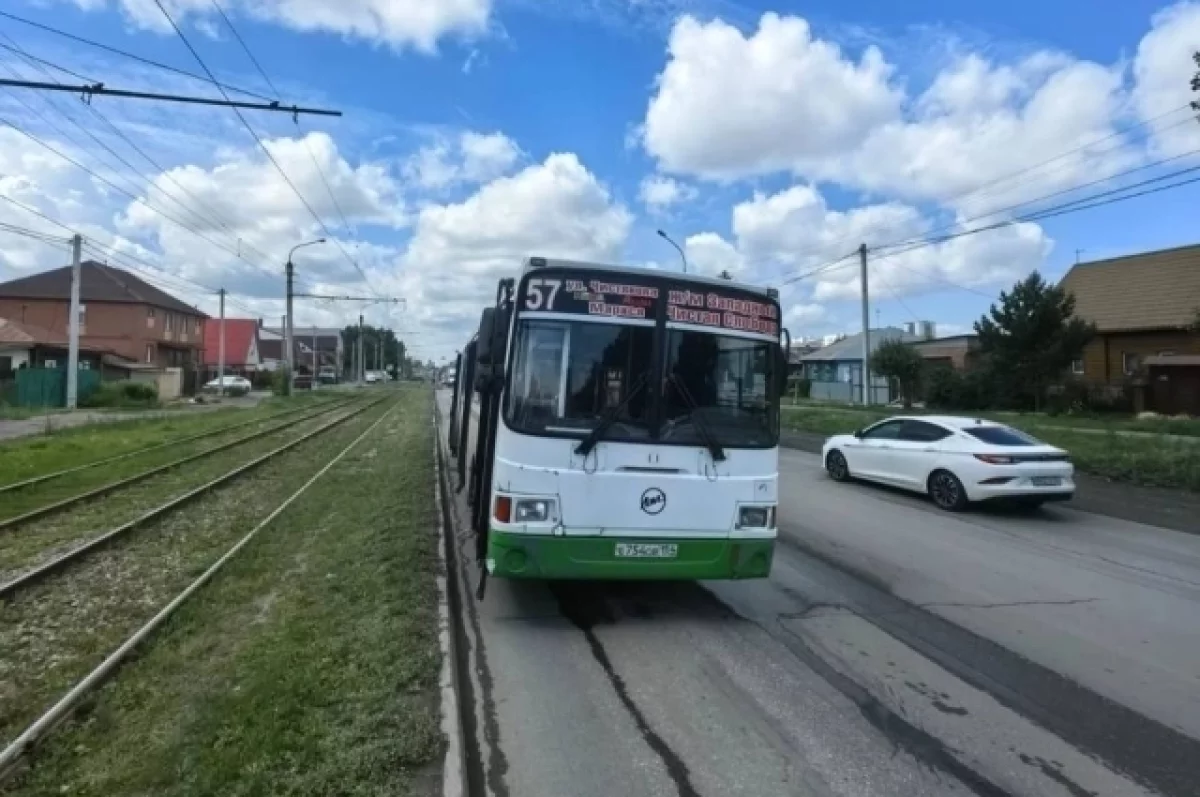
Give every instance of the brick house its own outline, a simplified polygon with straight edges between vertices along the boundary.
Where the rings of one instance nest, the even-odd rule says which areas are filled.
[[[1060,285],[1076,297],[1075,315],[1095,323],[1098,333],[1071,368],[1074,375],[1096,385],[1142,384],[1146,387],[1146,407],[1159,412],[1200,414],[1200,332],[1196,331],[1200,313],[1200,245],[1193,245],[1077,264],[1064,276]]]
[[[161,367],[196,367],[203,361],[205,314],[128,272],[92,261],[81,263],[80,301],[81,307],[81,341],[92,347],[109,351],[131,360]],[[71,267],[67,266],[0,283],[0,316],[22,324],[29,324],[63,337],[67,335],[70,303]]]

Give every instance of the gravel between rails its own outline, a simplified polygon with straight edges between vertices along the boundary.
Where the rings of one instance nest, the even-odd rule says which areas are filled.
[[[302,444],[230,484],[201,497],[181,511],[167,515],[28,590],[0,607],[0,737],[7,741],[17,734],[213,561],[236,539],[269,513],[297,487],[394,403],[387,401]]]
[[[263,454],[310,431],[314,427],[336,416],[336,409],[333,414],[323,414],[246,443],[195,461],[50,516],[43,517],[17,527],[0,532],[0,584],[122,523],[137,517],[167,501],[213,479],[256,456]],[[358,404],[340,409],[347,412]]]

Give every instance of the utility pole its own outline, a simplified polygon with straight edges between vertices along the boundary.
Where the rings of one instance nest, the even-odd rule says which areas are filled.
[[[312,366],[311,389],[316,390],[316,384],[318,368],[317,341],[317,328],[313,324],[312,331]]]
[[[293,324],[294,266],[289,256],[286,266],[286,323],[284,331],[285,359],[285,367],[286,371],[284,383],[284,395],[289,397],[292,393],[292,386],[294,375]]]
[[[81,235],[77,234],[72,237],[72,276],[70,294],[69,338],[67,372],[66,405],[68,409],[76,409],[78,404],[78,380],[80,317],[81,248],[82,240]]]
[[[218,394],[223,397],[225,393],[224,377],[226,332],[225,321],[225,306],[226,290],[222,288],[218,291],[219,297],[219,332],[218,355]]]
[[[359,314],[359,323],[357,344],[358,354],[358,370],[356,374],[356,381],[363,382],[365,378],[365,365],[363,357],[364,353],[363,328],[363,315]]]
[[[862,335],[862,402],[865,407],[870,404],[870,357],[869,300],[867,246],[864,242],[859,249],[861,272]]]

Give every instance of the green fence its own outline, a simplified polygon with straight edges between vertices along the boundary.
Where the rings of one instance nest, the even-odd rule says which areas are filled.
[[[67,374],[66,369],[52,368],[26,368],[16,371],[16,405],[24,407],[66,407],[66,392]],[[77,396],[81,404],[100,386],[101,376],[99,372],[91,369],[80,369],[78,373]]]

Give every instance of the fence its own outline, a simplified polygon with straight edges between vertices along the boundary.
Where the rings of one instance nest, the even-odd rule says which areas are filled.
[[[16,405],[26,407],[66,407],[67,372],[65,368],[25,368],[16,371]],[[101,381],[101,372],[90,369],[80,369],[78,372],[77,397],[82,404],[99,386]]]
[[[840,382],[811,382],[809,398],[816,400],[854,404],[860,404],[862,400],[862,388],[861,381],[844,381]],[[882,405],[889,403],[893,398],[889,386],[885,383],[874,379],[870,391],[871,404]]]

